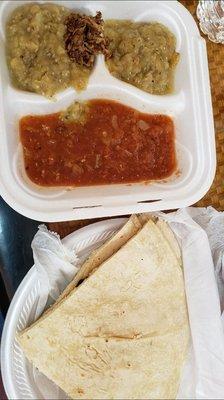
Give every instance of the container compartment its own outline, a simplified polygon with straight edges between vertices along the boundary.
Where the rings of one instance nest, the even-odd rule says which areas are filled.
[[[86,90],[80,93],[71,88],[58,94],[53,101],[39,95],[18,90],[11,86],[4,51],[4,35],[5,23],[12,10],[25,2],[19,1],[3,1],[0,6],[0,39],[1,43],[0,56],[1,61],[0,80],[1,87],[0,100],[0,107],[2,111],[0,143],[0,194],[14,209],[30,218],[45,221],[57,221],[97,217],[176,208],[191,205],[202,197],[210,187],[215,173],[215,147],[213,122],[205,41],[201,38],[195,22],[186,9],[176,1],[140,1],[136,2],[126,1],[62,1],[53,2],[75,9],[82,13],[93,14],[100,10],[104,18],[129,19],[136,21],[157,21],[163,23],[175,34],[177,41],[177,50],[180,54],[180,60],[175,72],[175,88],[173,94],[160,96],[152,95],[113,77],[108,71],[102,56],[98,56],[97,61]],[[144,112],[170,115],[174,120],[176,135],[176,149],[178,164],[178,172],[164,181],[126,185],[112,185],[72,188],[42,188],[35,185],[27,178],[24,169],[21,145],[19,139],[18,122],[22,116],[30,114],[45,114],[57,112],[70,105],[71,101],[91,99],[96,98],[113,99]]]

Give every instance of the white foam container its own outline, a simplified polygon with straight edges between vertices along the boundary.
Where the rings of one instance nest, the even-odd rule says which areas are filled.
[[[175,73],[175,92],[171,95],[159,96],[149,94],[111,76],[106,68],[103,57],[99,56],[86,90],[80,93],[71,88],[59,94],[56,101],[51,101],[39,95],[17,90],[11,85],[4,53],[5,23],[12,10],[25,2],[19,1],[2,1],[0,7],[0,108],[1,112],[0,125],[0,194],[10,206],[20,213],[30,218],[45,221],[57,221],[90,218],[178,208],[191,205],[203,197],[211,185],[214,177],[216,164],[213,118],[205,40],[200,35],[196,24],[192,16],[181,4],[174,0],[170,1],[78,1],[55,1],[55,3],[92,15],[101,10],[104,18],[131,19],[135,21],[158,21],[167,26],[177,37],[177,49],[181,57]],[[151,182],[150,184],[113,185],[82,187],[70,189],[62,188],[42,188],[32,184],[26,176],[24,170],[21,145],[19,141],[18,121],[23,116],[29,114],[45,114],[57,112],[68,106],[74,100],[94,99],[92,98],[103,98],[114,99],[147,113],[161,113],[169,115],[174,119],[176,134],[176,147],[179,173],[164,181]]]

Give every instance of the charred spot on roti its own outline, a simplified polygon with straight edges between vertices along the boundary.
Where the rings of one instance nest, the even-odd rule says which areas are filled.
[[[83,283],[85,279],[80,279],[77,283],[76,287],[77,285],[77,287]]]

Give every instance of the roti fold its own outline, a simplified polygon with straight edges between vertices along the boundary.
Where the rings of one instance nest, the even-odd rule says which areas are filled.
[[[105,261],[109,258],[115,253],[132,237],[140,230],[142,226],[138,219],[136,215],[132,215],[120,230],[108,240],[101,246],[92,252],[85,262],[83,264],[73,279],[58,299],[56,303],[59,302],[69,294],[74,288],[78,286],[79,282],[84,280]]]
[[[180,247],[176,238],[173,232],[167,223],[161,218],[155,217],[153,213],[145,213],[143,214],[137,214],[138,219],[142,226],[148,221],[151,220],[155,223],[160,230],[164,237],[167,241],[169,243],[170,247],[174,253],[174,254],[177,258],[179,263],[182,264],[181,252]]]
[[[167,240],[159,227],[150,219],[121,247],[104,261],[77,288],[73,288],[57,305],[52,311],[29,328],[19,334],[18,340],[27,358],[43,373],[74,399],[174,399],[177,393],[182,365],[185,359],[189,338],[189,327],[182,268],[180,262],[171,245],[172,241]]]

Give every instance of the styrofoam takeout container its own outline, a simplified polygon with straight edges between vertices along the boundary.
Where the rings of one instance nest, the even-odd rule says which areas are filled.
[[[0,102],[1,115],[0,122],[0,193],[7,203],[17,211],[31,218],[44,221],[56,221],[89,218],[177,208],[191,205],[203,197],[210,187],[214,177],[216,162],[213,120],[206,49],[205,41],[200,35],[194,19],[182,5],[176,1],[56,1],[55,3],[92,15],[101,10],[104,18],[131,19],[135,21],[158,21],[167,26],[177,37],[177,49],[181,57],[175,73],[175,92],[171,95],[159,96],[149,94],[111,76],[106,68],[103,57],[99,56],[86,90],[80,93],[71,88],[59,94],[56,101],[51,101],[39,95],[17,90],[11,85],[4,52],[5,23],[12,10],[25,1],[2,1],[0,7],[0,35],[1,47],[0,59],[1,85]],[[146,113],[161,113],[169,115],[174,119],[176,134],[176,147],[179,173],[164,181],[129,185],[112,185],[72,188],[41,188],[31,183],[24,172],[21,145],[19,141],[18,122],[20,117],[29,114],[44,114],[57,112],[68,106],[74,100],[94,99],[92,98],[107,98],[117,100]]]

